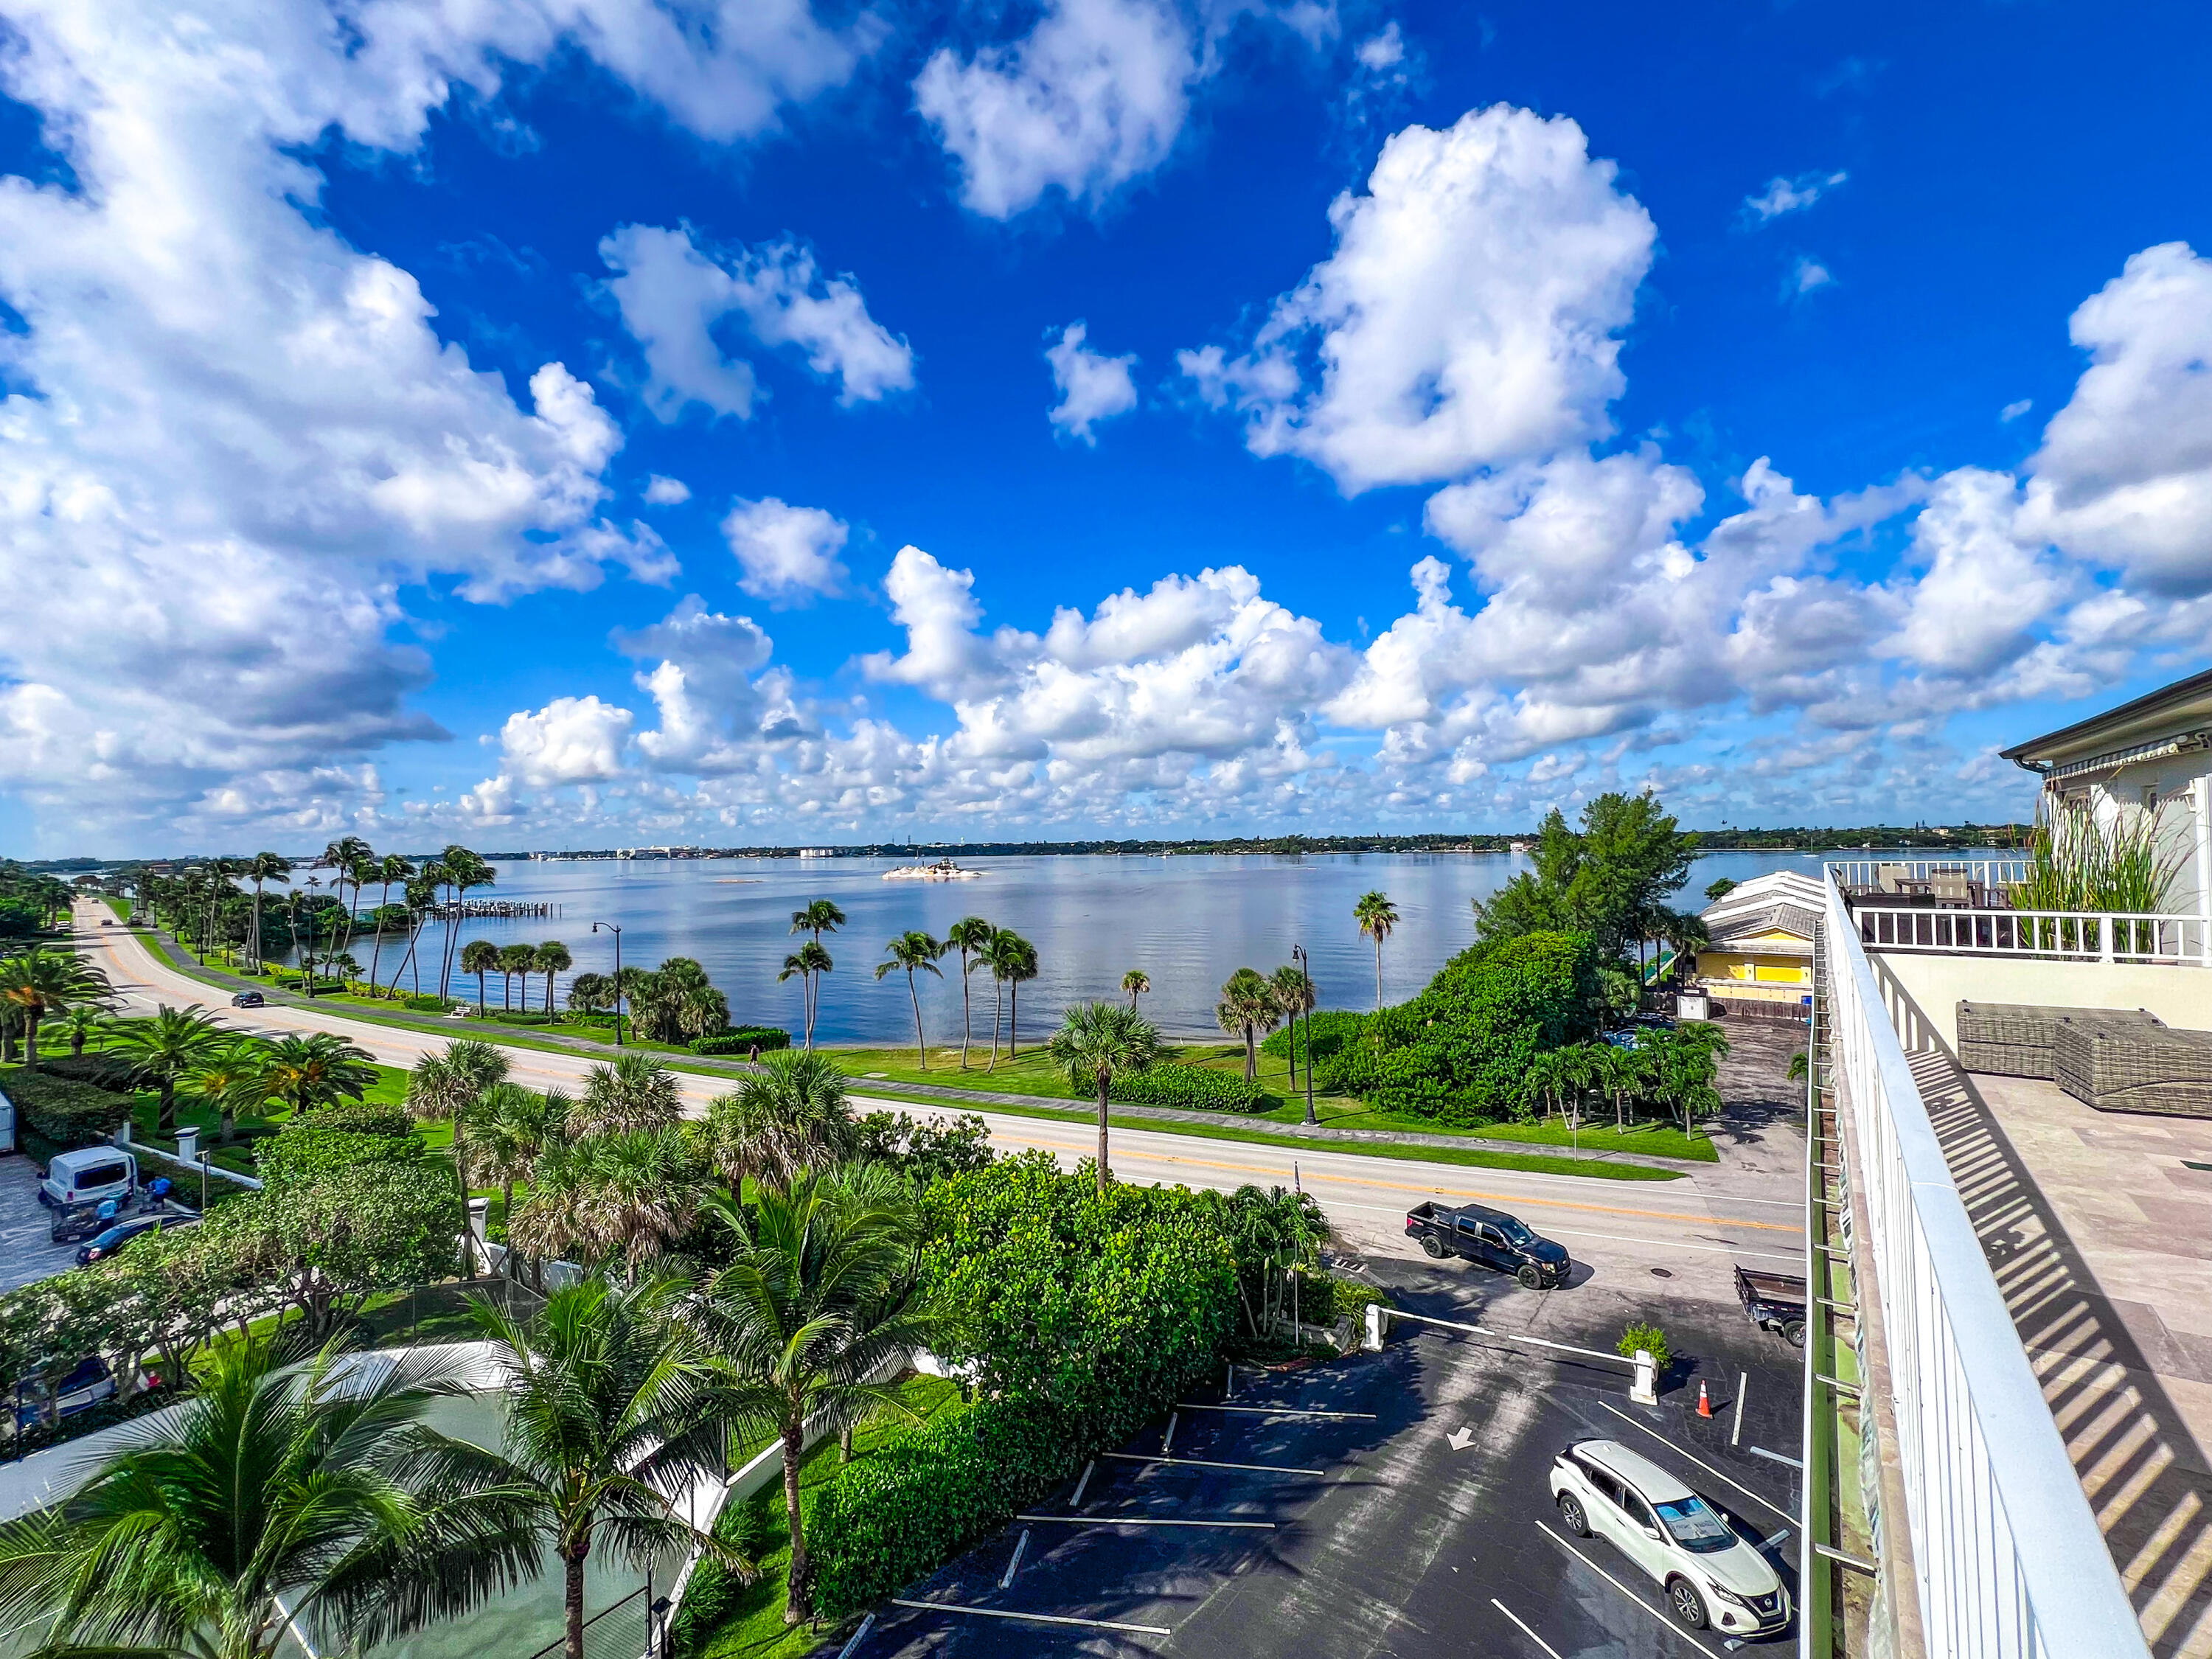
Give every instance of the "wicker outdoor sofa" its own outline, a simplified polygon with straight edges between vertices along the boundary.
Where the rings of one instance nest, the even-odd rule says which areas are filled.
[[[2097,1109],[2212,1117],[2212,1032],[2171,1029],[2145,1010],[2110,1011],[1961,1002],[1957,1005],[1958,1056],[1966,1071],[2054,1079],[2069,1095]]]

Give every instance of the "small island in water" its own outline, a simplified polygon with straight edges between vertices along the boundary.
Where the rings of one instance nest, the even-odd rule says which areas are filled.
[[[886,872],[881,878],[886,881],[951,881],[977,879],[981,878],[983,872],[958,866],[949,856],[934,862],[902,866]]]

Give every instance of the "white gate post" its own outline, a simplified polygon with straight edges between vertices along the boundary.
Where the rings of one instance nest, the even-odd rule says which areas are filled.
[[[1649,1351],[1638,1348],[1634,1354],[1634,1370],[1630,1398],[1633,1403],[1656,1405],[1656,1365],[1655,1358]]]
[[[1366,1306],[1364,1313],[1364,1330],[1363,1346],[1367,1352],[1378,1352],[1382,1345],[1384,1325],[1384,1310],[1379,1303],[1370,1302]]]

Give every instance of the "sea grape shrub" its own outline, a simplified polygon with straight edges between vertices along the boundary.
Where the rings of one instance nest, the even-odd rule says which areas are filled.
[[[1534,933],[1500,943],[1476,945],[1450,960],[1416,998],[1366,1018],[1355,1038],[1322,1063],[1320,1074],[1330,1086],[1362,1097],[1371,1108],[1430,1118],[1459,1127],[1508,1116],[1515,1108],[1528,1065],[1535,1055],[1589,1034],[1597,999],[1596,957],[1589,936],[1577,933]]]
[[[1325,1062],[1337,1054],[1358,1036],[1368,1016],[1352,1011],[1317,1011],[1300,1015],[1296,1022],[1295,1044],[1297,1061],[1302,1066],[1306,1061],[1309,1028],[1310,1024],[1312,1054]],[[1293,1030],[1286,1025],[1270,1034],[1260,1045],[1261,1052],[1276,1059],[1290,1059],[1293,1049]]]
[[[257,1141],[254,1154],[256,1168],[263,1179],[272,1184],[306,1180],[377,1164],[418,1164],[422,1160],[424,1142],[416,1134],[396,1135],[352,1131],[305,1121]]]
[[[951,1120],[918,1120],[907,1112],[876,1111],[856,1121],[854,1157],[860,1161],[889,1164],[921,1186],[987,1167],[994,1159],[987,1121],[980,1115],[968,1115]]]
[[[789,1032],[779,1027],[743,1027],[691,1039],[687,1045],[690,1053],[703,1056],[748,1054],[755,1045],[764,1052],[787,1048],[792,1042]]]
[[[1115,1073],[1109,1086],[1109,1098],[1123,1102],[1245,1114],[1261,1112],[1281,1103],[1279,1097],[1264,1092],[1258,1083],[1218,1069],[1164,1060],[1137,1073]]]

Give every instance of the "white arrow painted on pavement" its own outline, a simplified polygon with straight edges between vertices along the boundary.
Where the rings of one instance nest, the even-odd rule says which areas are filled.
[[[1461,1429],[1447,1435],[1448,1443],[1455,1451],[1466,1449],[1476,1437],[1471,1430],[1462,1425]]]

